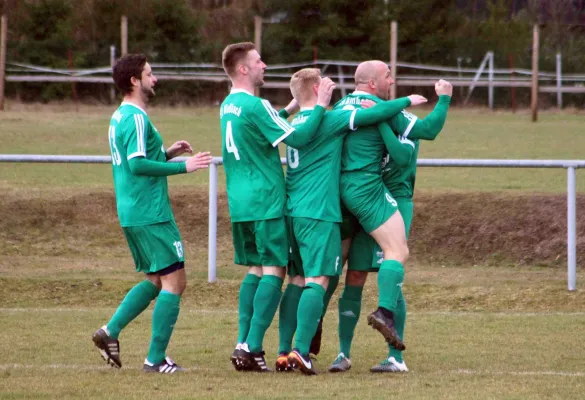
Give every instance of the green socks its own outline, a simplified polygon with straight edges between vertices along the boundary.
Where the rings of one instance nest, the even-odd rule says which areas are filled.
[[[122,329],[128,325],[133,320],[148,307],[151,301],[156,298],[159,293],[159,289],[153,283],[148,280],[144,280],[133,287],[127,294],[107,325],[107,328],[111,337],[117,339]]]
[[[250,352],[258,352],[262,351],[262,345],[264,336],[274,317],[280,301],[283,279],[273,275],[264,275],[260,280],[253,303],[253,316],[251,320],[249,332],[245,341],[248,345]]]
[[[162,289],[159,295],[155,305],[152,317],[152,334],[150,346],[147,358],[148,362],[155,364],[162,362],[165,358],[166,354],[166,350],[176,322],[178,317],[180,306],[180,295],[174,294]]]
[[[395,327],[400,338],[400,339],[404,341],[404,335],[405,325],[407,313],[406,307],[406,303],[401,289],[399,296],[396,309],[394,313],[394,317]],[[389,346],[389,352],[388,357],[393,357],[399,362],[403,361],[402,355],[402,351],[399,351],[390,345]]]
[[[325,294],[324,301],[322,317],[323,318],[328,308],[329,303],[338,285],[339,281],[339,276],[331,276],[333,277],[329,277],[329,280],[328,287]]]
[[[303,287],[289,283],[285,290],[280,303],[279,314],[279,348],[278,353],[289,353],[292,349],[292,340],[297,327],[297,312],[301,296],[303,292]]]
[[[255,295],[261,278],[253,274],[247,274],[241,284],[239,294],[238,313],[239,317],[238,336],[238,343],[244,343],[250,329],[250,324],[253,314],[254,308],[253,304]]]
[[[395,260],[384,260],[380,268],[378,273],[379,307],[382,307],[394,313],[396,311],[398,299],[401,292],[404,276],[404,268],[402,264]]]
[[[339,316],[339,326],[338,331],[340,343],[340,352],[343,353],[348,359],[350,356],[350,349],[354,334],[355,328],[358,322],[361,310],[361,303],[363,287],[361,286],[348,286],[346,285],[338,304]]]
[[[311,342],[315,334],[321,317],[323,312],[324,299],[326,291],[323,287],[318,284],[310,282],[306,284],[299,302],[297,315],[298,325],[295,340],[295,347],[304,355],[308,355]]]

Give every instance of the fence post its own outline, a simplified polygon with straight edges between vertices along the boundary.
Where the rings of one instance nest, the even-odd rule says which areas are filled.
[[[262,17],[260,16],[254,16],[254,44],[256,49],[261,56],[262,42]],[[259,97],[260,95],[260,88],[256,86],[254,94]]]
[[[7,18],[5,14],[0,17],[0,111],[4,110],[5,81],[5,75],[6,53],[7,29]]]
[[[208,283],[215,283],[217,278],[216,269],[216,264],[217,220],[217,178],[218,180],[217,166],[213,161],[209,166],[209,195],[208,236]]]
[[[559,109],[563,109],[562,92],[562,65],[561,54],[557,52],[556,57],[556,68],[557,90],[557,104]]]
[[[493,52],[489,52],[488,73],[488,85],[489,83],[488,92],[488,99],[489,107],[493,112],[493,106],[494,86],[493,82],[494,68],[494,54]]]
[[[116,56],[116,47],[112,45],[111,47],[110,45],[110,64],[113,69],[113,65],[114,67]],[[112,105],[115,101],[115,85],[112,85],[110,89],[110,102]]]
[[[390,89],[391,91],[391,99],[396,99],[397,83],[397,22],[392,20],[391,25],[391,32],[390,55],[390,64],[391,76],[394,82]]]
[[[568,181],[567,202],[567,224],[568,230],[567,234],[568,266],[568,291],[576,291],[576,172],[575,167],[570,166],[568,169],[567,183]]]
[[[534,122],[536,122],[538,117],[538,64],[539,42],[539,28],[535,23],[533,31],[533,38],[532,61],[532,83],[531,98],[532,120]]]
[[[128,48],[128,20],[126,16],[125,15],[121,17],[121,55],[123,56],[127,54]]]

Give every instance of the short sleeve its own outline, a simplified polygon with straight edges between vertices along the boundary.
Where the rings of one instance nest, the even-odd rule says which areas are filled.
[[[124,137],[123,135],[124,141],[123,143],[126,150],[127,158],[129,160],[135,157],[146,157],[146,125],[148,122],[142,114],[133,114],[126,117],[123,124]]]
[[[284,119],[280,117],[278,113],[271,105],[269,101],[262,99],[257,102],[251,117],[252,122],[256,125],[264,137],[275,147],[293,132],[294,132],[294,128]]]

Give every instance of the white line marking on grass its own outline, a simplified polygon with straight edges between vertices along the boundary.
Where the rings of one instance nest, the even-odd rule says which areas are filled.
[[[479,375],[502,376],[546,376],[569,377],[585,377],[585,372],[551,371],[499,371],[479,370],[460,369],[448,371],[438,371],[437,375],[452,374],[481,376]],[[111,370],[115,372],[127,370],[142,370],[142,367],[125,367],[118,369],[105,365],[98,366],[90,365],[54,364],[44,365],[22,364],[0,364],[0,370],[8,370],[12,369],[27,370],[65,370],[88,371],[94,371]],[[184,369],[188,372],[201,371],[218,371],[221,369],[213,368],[205,368],[193,367]],[[228,367],[226,370],[230,370]]]
[[[488,316],[503,317],[532,317],[555,316],[585,316],[585,312],[514,312],[499,312],[477,311],[424,311],[416,312],[417,311],[408,313],[408,317],[435,316],[464,317],[484,317]],[[32,308],[23,307],[21,308],[0,308],[0,313],[54,312],[78,312],[82,313],[89,312],[113,312],[116,308],[94,307],[74,307],[68,308],[64,307],[58,308]],[[181,313],[208,314],[238,314],[237,309],[198,309],[194,308],[190,309],[181,308]],[[333,312],[329,312],[330,316],[338,314]],[[145,310],[147,314],[153,310]]]
[[[474,370],[461,369],[454,371],[446,371],[457,374],[470,375],[487,375],[510,376],[551,376],[574,377],[585,377],[585,373],[583,372],[550,371],[481,371],[483,370],[478,371]]]
[[[116,310],[116,308],[96,308],[87,307],[83,308],[0,308],[0,313],[16,313],[39,312],[108,312],[112,312]],[[186,312],[190,313],[203,314],[238,314],[237,310],[221,309],[210,310],[206,309],[185,309],[181,308],[181,313]],[[152,310],[146,310],[145,313],[152,312]]]
[[[97,366],[89,365],[56,364],[41,365],[23,364],[0,364],[0,370],[20,369],[31,370],[68,370],[85,371],[89,371],[112,370],[116,372],[126,370],[142,370],[142,367],[136,367],[138,366],[130,367],[124,366],[123,368],[119,369],[106,365]],[[191,368],[184,368],[185,371],[194,371],[200,369],[196,367]]]

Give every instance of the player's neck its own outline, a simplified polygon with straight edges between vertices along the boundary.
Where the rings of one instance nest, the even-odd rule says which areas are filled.
[[[234,79],[236,80],[232,80],[232,90],[236,89],[237,90],[244,90],[250,93],[254,94],[255,90],[255,86],[250,82],[248,80],[242,79]]]
[[[356,91],[365,92],[371,95],[376,95],[374,90],[367,85],[356,85],[355,90]]]
[[[139,107],[144,110],[146,109],[146,101],[140,96],[133,93],[128,95],[124,96],[123,101],[126,102],[131,103],[138,106]]]
[[[317,99],[315,99],[313,100],[301,102],[299,104],[301,110],[306,109],[311,109],[315,107],[317,103]]]

